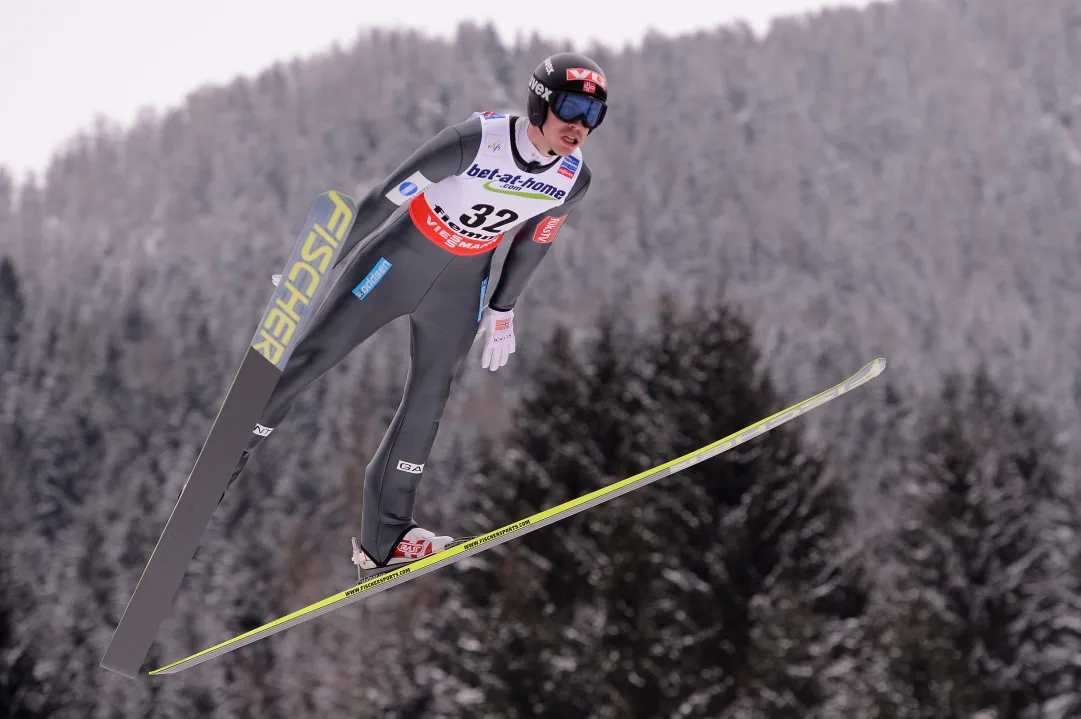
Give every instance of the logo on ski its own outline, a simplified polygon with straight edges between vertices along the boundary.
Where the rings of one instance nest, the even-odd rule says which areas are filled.
[[[415,464],[404,461],[399,461],[396,468],[401,471],[413,474],[421,474],[424,468],[424,464]]]
[[[262,319],[251,346],[279,369],[283,369],[298,335],[297,329],[309,312],[316,292],[321,286],[337,249],[352,225],[355,211],[341,194],[332,191],[324,195],[333,205],[325,224],[318,221],[312,221],[309,232],[291,257],[278,285],[273,299]]]
[[[475,548],[483,544],[515,531],[519,530],[529,525],[531,521],[530,519],[524,519],[515,524],[485,535],[475,540],[468,542],[463,545],[463,551]]]
[[[255,428],[252,433],[262,437],[266,437],[270,435],[273,430],[273,428],[266,427],[260,424],[256,424]]]
[[[390,572],[384,574],[369,580],[360,585],[356,586],[345,592],[345,596],[349,597],[360,593],[365,588],[378,585],[390,581],[394,580],[406,575],[410,572],[410,567],[403,567],[403,568]]]

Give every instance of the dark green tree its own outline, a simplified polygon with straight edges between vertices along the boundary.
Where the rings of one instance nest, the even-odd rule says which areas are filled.
[[[39,678],[36,669],[39,662],[39,657],[28,637],[17,635],[18,617],[27,613],[25,606],[19,607],[28,598],[16,582],[7,555],[0,559],[0,719],[37,719],[51,716],[61,704],[61,699],[47,682]]]
[[[2,375],[13,367],[25,309],[25,300],[21,293],[19,281],[14,265],[8,257],[0,257],[0,381],[2,381]]]
[[[416,674],[434,710],[465,716],[715,716],[742,705],[777,716],[806,717],[824,698],[816,673],[833,660],[823,647],[831,621],[861,609],[860,597],[844,592],[851,584],[827,558],[837,555],[848,508],[844,494],[800,444],[796,427],[784,427],[680,474],[460,563],[448,586],[446,606],[421,636],[428,653]],[[758,358],[748,326],[722,305],[703,305],[686,312],[665,301],[653,327],[636,333],[606,313],[584,359],[574,352],[566,329],[555,332],[505,445],[490,445],[482,456],[463,515],[470,531],[483,532],[578,496],[719,439],[784,407],[757,369]]]

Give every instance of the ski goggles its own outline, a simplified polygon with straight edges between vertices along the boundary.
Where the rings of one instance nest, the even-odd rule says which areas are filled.
[[[562,92],[553,92],[550,106],[553,112],[560,120],[570,123],[580,119],[587,128],[591,130],[600,125],[606,113],[607,105],[603,102],[596,98],[574,93]]]

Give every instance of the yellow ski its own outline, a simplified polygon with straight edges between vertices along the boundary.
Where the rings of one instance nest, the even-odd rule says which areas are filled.
[[[869,381],[883,372],[887,366],[885,358],[876,358],[847,380],[711,444],[634,476],[622,480],[489,533],[455,545],[434,555],[376,576],[337,594],[191,656],[150,672],[151,675],[176,673],[331,611],[338,609],[376,593],[451,564],[472,555],[597,505],[697,464],[771,430]]]

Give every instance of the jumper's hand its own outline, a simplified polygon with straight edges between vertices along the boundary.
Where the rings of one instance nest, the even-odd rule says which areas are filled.
[[[515,338],[512,321],[513,317],[513,310],[502,312],[488,308],[484,321],[485,323],[484,330],[486,337],[483,354],[482,367],[495,371],[506,364],[510,354],[515,351]]]

